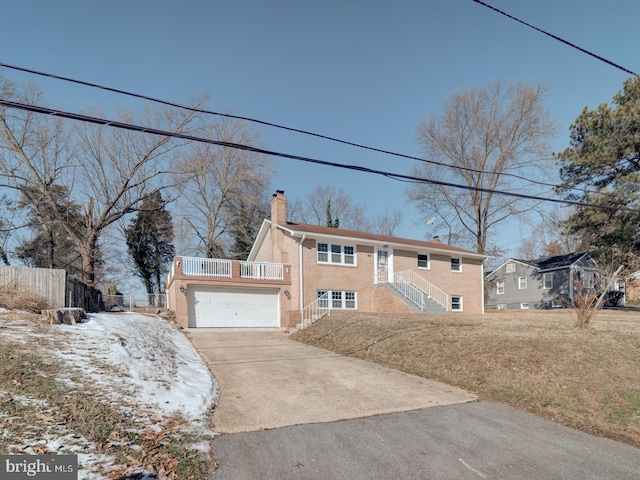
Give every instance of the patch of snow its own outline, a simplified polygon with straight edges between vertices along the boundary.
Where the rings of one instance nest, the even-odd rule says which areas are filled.
[[[18,320],[6,322],[0,331],[0,335],[11,335],[13,340],[44,335],[54,339],[59,347],[54,353],[60,361],[66,364],[74,379],[62,378],[58,380],[76,389],[85,385],[98,389],[102,395],[137,420],[145,422],[149,429],[155,427],[160,430],[159,422],[178,415],[187,421],[186,428],[208,439],[214,436],[209,426],[209,413],[219,397],[218,385],[194,347],[183,333],[173,328],[164,319],[133,313],[121,312],[117,314],[91,314],[87,321],[74,326],[69,325],[37,326],[31,323]],[[40,446],[50,451],[78,454],[79,464],[79,479],[96,480],[107,478],[96,473],[103,467],[113,465],[110,457],[96,453],[95,447],[83,437],[69,432],[62,424],[46,432],[34,430],[30,442],[12,447],[12,453],[34,453],[31,446]],[[145,471],[130,477],[139,480],[158,478]],[[193,446],[208,454],[210,447],[205,441]],[[29,403],[30,399],[14,396],[14,400]]]

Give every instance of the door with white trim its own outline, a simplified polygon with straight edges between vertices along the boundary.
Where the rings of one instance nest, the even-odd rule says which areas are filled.
[[[376,260],[376,283],[385,283],[389,281],[389,252],[385,250],[378,250]]]

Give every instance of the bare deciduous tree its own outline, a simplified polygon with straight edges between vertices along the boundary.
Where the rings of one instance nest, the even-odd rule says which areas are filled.
[[[37,192],[28,199],[35,209],[46,208],[48,216],[55,219],[75,242],[82,257],[83,280],[91,285],[95,285],[96,261],[100,237],[107,228],[126,215],[135,212],[143,200],[163,186],[163,180],[175,159],[176,149],[185,143],[170,137],[159,136],[82,123],[69,125],[60,119],[20,110],[3,107],[0,111],[0,143],[2,150],[0,173],[7,185],[22,193]],[[196,116],[192,111],[147,108],[139,123],[150,127],[178,133],[191,133]],[[25,104],[44,105],[38,87],[28,85],[21,90],[8,80],[0,79],[0,90],[3,98],[9,98]],[[53,186],[65,186],[70,193],[69,199],[83,206],[84,224],[78,225],[77,218],[70,222],[63,211],[49,207],[57,204],[53,195]],[[124,111],[119,116],[119,120],[132,123],[135,119],[132,113]]]
[[[375,217],[372,223],[372,232],[383,235],[394,235],[395,231],[400,225],[403,218],[402,213],[398,210],[385,211],[385,213]]]
[[[543,85],[512,84],[505,86],[499,80],[485,87],[456,93],[444,105],[444,112],[422,123],[418,130],[418,140],[423,147],[426,161],[414,167],[413,174],[422,178],[459,184],[469,188],[468,190],[447,186],[423,183],[411,186],[407,195],[428,218],[436,216],[439,224],[448,225],[452,234],[462,234],[473,241],[478,252],[487,252],[490,233],[500,223],[513,216],[531,210],[532,202],[494,194],[492,190],[523,191],[528,183],[504,174],[516,174],[531,180],[539,178],[549,156],[547,141],[555,129],[543,104],[545,89]],[[473,190],[480,187],[486,191]],[[429,162],[436,161],[438,165]]]
[[[320,225],[326,225],[327,217],[327,205],[329,201],[331,205],[331,216],[335,219],[339,219],[339,225],[341,229],[355,230],[360,231],[369,231],[371,228],[371,224],[367,218],[365,204],[359,204],[354,201],[352,197],[347,194],[343,188],[339,188],[332,186],[317,186],[311,192],[305,200],[298,213],[304,223]]]
[[[179,164],[179,176],[181,187],[181,194],[177,202],[178,217],[182,219],[177,228],[184,234],[177,236],[176,242],[180,242],[180,238],[196,240],[191,243],[183,242],[180,246],[181,251],[195,255],[204,255],[211,258],[223,258],[230,255],[233,241],[231,230],[235,217],[243,209],[252,211],[257,210],[265,212],[266,191],[272,170],[271,164],[265,156],[248,151],[226,147],[200,143],[190,145],[189,151]],[[201,135],[220,141],[256,146],[257,138],[244,122],[227,119],[209,124]]]
[[[576,234],[572,234],[566,225],[566,221],[572,213],[572,212],[559,208],[547,210],[541,214],[539,222],[532,224],[529,236],[522,240],[519,250],[519,254],[523,259],[530,260],[548,256],[562,255],[580,251],[586,251],[589,246],[585,244]]]

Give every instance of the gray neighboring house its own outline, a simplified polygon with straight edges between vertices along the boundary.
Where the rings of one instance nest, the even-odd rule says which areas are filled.
[[[542,309],[568,307],[573,302],[576,280],[580,280],[584,288],[594,288],[601,274],[601,270],[587,252],[583,252],[542,258],[535,260],[510,259],[486,276],[485,288],[486,292],[486,309]]]

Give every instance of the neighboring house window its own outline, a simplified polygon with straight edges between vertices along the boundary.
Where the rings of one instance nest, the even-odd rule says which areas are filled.
[[[499,295],[504,294],[504,280],[498,280],[496,286],[497,284],[497,294]]]
[[[563,306],[563,302],[562,300],[558,298],[554,298],[551,304],[552,308],[562,308]]]
[[[544,284],[543,288],[546,289],[552,289],[553,287],[553,273],[545,273],[543,276],[543,284]]]
[[[418,268],[430,269],[429,260],[429,255],[423,254],[418,254],[417,256],[417,260]]]
[[[529,304],[527,303],[522,303],[520,307],[522,309],[529,309]]]
[[[506,264],[505,271],[507,273],[514,273],[515,271],[515,264],[510,262]]]
[[[519,277],[518,282],[518,288],[521,289],[526,289],[527,287],[527,278],[526,276],[524,277]]]
[[[357,309],[356,295],[356,291],[344,291],[322,290],[317,290],[318,306],[319,308],[340,309]]]
[[[595,279],[595,273],[593,272],[585,272],[584,277],[584,281],[583,288],[592,288],[594,287]]]
[[[498,310],[505,310],[507,307],[507,305],[505,304],[498,304],[497,307]]]
[[[463,309],[463,297],[461,296],[452,296],[451,299],[451,307],[452,311],[462,311]]]
[[[329,245],[328,243],[317,243],[317,262],[322,263],[331,263],[338,264],[355,265],[355,248],[352,246],[346,246],[334,244]]]
[[[461,272],[462,270],[462,263],[460,258],[456,258],[452,257],[451,260],[451,269],[452,271]]]

